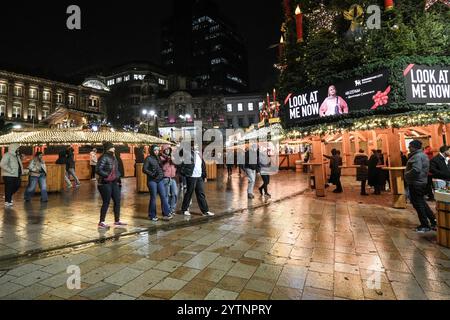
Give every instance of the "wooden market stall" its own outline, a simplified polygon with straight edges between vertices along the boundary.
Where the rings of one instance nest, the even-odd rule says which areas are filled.
[[[76,174],[80,180],[85,180],[90,179],[91,173],[89,152],[95,147],[99,152],[96,156],[101,157],[102,145],[102,141],[109,141],[116,145],[116,148],[120,150],[125,172],[125,177],[134,176],[135,168],[135,158],[134,149],[136,146],[157,144],[169,144],[169,142],[153,136],[129,132],[117,132],[110,129],[96,132],[90,130],[70,129],[54,129],[52,130],[17,131],[1,136],[0,135],[1,156],[5,154],[8,145],[12,143],[17,143],[22,147],[28,147],[29,151],[25,156],[23,162],[26,169],[34,154],[38,151],[44,152],[44,160],[48,167],[47,182],[48,190],[52,192],[59,192],[63,190],[64,186],[64,182],[65,166],[55,164],[58,157],[58,152],[64,150],[70,146],[74,149],[74,155],[76,163]],[[24,176],[23,182],[27,181],[28,177]]]

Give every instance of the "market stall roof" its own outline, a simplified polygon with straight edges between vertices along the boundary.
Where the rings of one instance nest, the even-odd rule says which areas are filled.
[[[241,141],[254,140],[268,137],[269,133],[274,134],[272,133],[276,132],[281,136],[273,137],[272,135],[272,139],[274,139],[279,138],[277,139],[283,138],[283,129],[281,125],[277,124],[276,124],[269,127],[264,127],[257,130],[255,130],[245,134],[240,140]]]
[[[98,132],[76,130],[50,130],[28,131],[18,131],[7,134],[0,137],[0,146],[4,146],[13,143],[18,143],[22,145],[26,145],[63,144],[67,145],[72,144],[100,144],[104,141],[108,141],[117,144],[148,144],[170,144],[170,142],[150,135],[127,132],[102,131]]]

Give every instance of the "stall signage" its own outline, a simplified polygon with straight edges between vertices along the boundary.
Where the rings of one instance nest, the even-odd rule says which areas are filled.
[[[410,103],[450,103],[450,67],[426,66],[411,64],[404,71],[406,90],[406,100]]]
[[[307,90],[300,90],[289,94],[286,98],[284,102],[283,112],[289,112],[287,119],[289,122],[294,123],[309,119],[332,116],[350,113],[359,110],[374,110],[378,108],[387,106],[389,103],[389,94],[391,90],[388,82],[389,78],[389,74],[388,70],[383,70],[371,74],[334,83],[330,83],[328,86]]]

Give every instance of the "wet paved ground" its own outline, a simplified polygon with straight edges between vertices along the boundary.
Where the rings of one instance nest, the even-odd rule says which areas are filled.
[[[24,260],[17,266],[4,267],[0,274],[0,299],[262,299],[450,299],[450,250],[436,245],[434,233],[419,235],[412,231],[418,222],[413,210],[397,210],[387,207],[389,196],[373,197],[366,201],[380,202],[376,204],[362,204],[354,189],[347,187],[345,195],[332,195],[323,200],[308,194],[203,224],[167,231],[159,231],[155,234],[142,233],[67,253],[47,257]],[[78,265],[81,270],[81,290],[68,290],[66,284],[68,276],[66,270],[69,265]]]
[[[193,217],[187,218],[179,215],[170,222],[152,222],[147,219],[149,194],[135,194],[135,178],[124,179],[122,197],[122,219],[130,224],[126,230],[111,230],[107,232],[99,232],[97,226],[101,204],[101,199],[96,187],[96,182],[84,181],[79,189],[70,190],[60,194],[51,194],[48,203],[41,204],[38,195],[29,203],[22,202],[24,187],[15,196],[15,206],[11,208],[0,208],[0,261],[23,254],[91,241],[120,234],[136,232],[148,229],[192,223],[204,219],[201,215],[194,196],[192,208]],[[206,186],[206,192],[211,211],[220,214],[244,209],[249,206],[257,207],[269,201],[258,196],[250,202],[247,198],[247,180],[245,176],[239,177],[237,171],[230,179],[222,177],[215,181],[209,181]],[[272,201],[300,192],[306,188],[305,177],[291,172],[282,172],[277,176],[273,178],[269,189],[272,194]],[[112,204],[106,221],[113,224]],[[158,216],[161,217],[161,212],[158,199]],[[262,183],[258,177],[258,186]],[[0,192],[3,196],[3,185]]]

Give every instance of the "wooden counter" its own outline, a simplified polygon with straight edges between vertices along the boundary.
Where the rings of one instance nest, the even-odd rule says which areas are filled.
[[[140,163],[136,164],[136,191],[139,193],[148,193],[149,191],[148,187],[147,186],[147,175],[142,171],[143,169],[143,163]]]
[[[389,171],[390,175],[391,184],[391,188],[393,196],[393,208],[401,209],[405,209],[407,207],[406,202],[406,195],[404,179],[404,171],[407,167],[387,167],[383,166],[381,170]]]
[[[64,185],[65,165],[50,164],[46,164],[47,170],[46,185],[47,183],[47,192],[62,192],[64,189]],[[27,186],[29,177],[28,175],[24,175],[21,179],[23,188]],[[39,185],[35,191],[40,192]]]
[[[442,192],[436,191],[435,193],[437,216],[437,243],[442,246],[450,248],[450,194]]]

